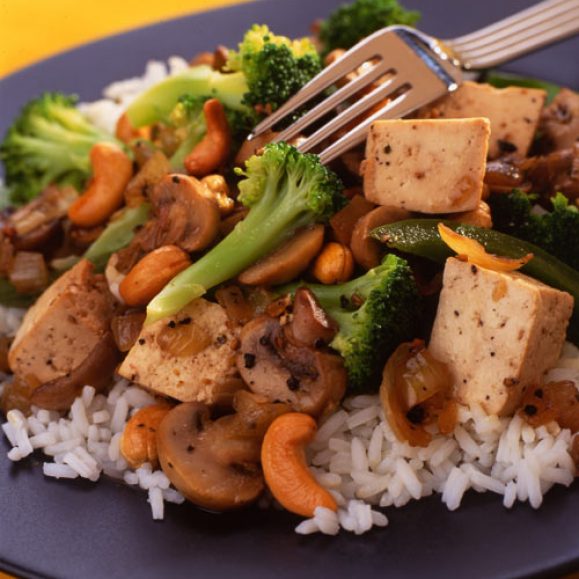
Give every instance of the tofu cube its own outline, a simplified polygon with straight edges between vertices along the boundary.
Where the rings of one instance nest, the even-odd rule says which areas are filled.
[[[566,330],[573,308],[573,296],[516,272],[498,272],[482,268],[451,257],[446,263],[440,300],[430,342],[429,349],[434,357],[448,364],[454,378],[459,402],[466,404],[479,403],[489,415],[508,415],[516,409],[526,388],[540,383],[543,375],[558,360],[565,340]]]
[[[491,134],[488,154],[490,159],[494,159],[506,153],[513,153],[523,157],[527,155],[535,134],[546,98],[546,92],[541,89],[514,87],[498,89],[490,85],[467,81],[457,90],[421,111],[420,116],[424,118],[456,118],[485,117],[489,119],[491,126]]]
[[[366,158],[362,166],[365,196],[368,200],[380,205],[386,205],[424,213],[453,213],[475,210],[481,200],[486,162],[489,133],[489,122],[482,118],[467,119],[429,120],[382,120],[372,124],[366,147]]]
[[[128,354],[118,371],[120,375],[156,393],[174,398],[183,402],[196,401],[208,404],[231,402],[232,393],[243,385],[237,375],[235,355],[240,343],[230,325],[225,311],[220,305],[198,298],[177,315],[144,327],[137,341]]]

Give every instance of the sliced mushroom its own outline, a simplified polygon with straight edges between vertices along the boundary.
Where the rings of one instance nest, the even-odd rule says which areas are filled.
[[[296,292],[293,304],[293,317],[291,322],[285,329],[285,335],[290,334],[292,338],[300,344],[313,348],[317,348],[330,343],[335,336],[339,329],[337,323],[329,317],[320,305],[315,296],[308,288],[299,288]]]
[[[264,480],[259,463],[262,438],[269,425],[278,416],[288,411],[287,405],[271,403],[247,392],[241,392],[236,395],[234,405],[239,412],[211,421],[209,407],[197,402],[179,404],[166,415],[157,431],[158,454],[161,467],[172,483],[188,500],[205,509],[223,511],[241,507],[255,501],[264,489]]]
[[[368,213],[357,222],[352,234],[351,243],[351,249],[356,262],[364,268],[368,270],[378,265],[382,256],[383,246],[376,240],[368,236],[372,230],[379,226],[410,218],[411,213],[403,209],[387,206],[380,206]]]
[[[131,180],[128,184],[124,192],[125,202],[127,206],[134,207],[139,205],[149,198],[149,194],[155,185],[166,175],[171,172],[170,164],[166,156],[160,151],[156,151],[150,158],[146,160],[138,172]]]
[[[278,134],[272,131],[268,131],[253,139],[244,141],[236,155],[233,163],[237,166],[241,166],[252,156],[259,153],[260,150],[271,141]]]
[[[543,110],[539,130],[542,134],[545,141],[551,146],[552,150],[557,150],[569,148],[579,141],[579,94],[564,87],[555,97],[550,105]]]
[[[278,285],[288,282],[298,276],[307,269],[311,261],[321,249],[324,238],[324,226],[319,224],[300,231],[291,239],[275,251],[241,273],[238,278],[241,283],[248,285]]]
[[[43,384],[33,390],[30,400],[32,404],[50,410],[63,410],[68,409],[82,390],[85,385],[90,384],[98,391],[104,388],[110,381],[119,357],[112,334],[105,334],[81,364],[65,375]]]
[[[335,409],[344,394],[347,379],[342,360],[339,356],[322,349],[316,349],[301,345],[297,345],[285,335],[278,319],[265,315],[256,318],[244,326],[241,333],[241,346],[237,358],[237,367],[243,379],[252,391],[266,396],[270,400],[278,400],[290,404],[293,409],[316,416]]]
[[[346,206],[331,217],[330,221],[330,225],[337,240],[341,244],[349,246],[354,228],[359,219],[374,209],[375,205],[369,201],[361,194],[355,194]]]
[[[187,252],[200,251],[209,246],[216,238],[219,232],[220,214],[218,206],[214,199],[206,194],[204,185],[194,178],[182,175],[173,174],[165,176],[157,185],[152,192],[151,197],[155,212],[155,227],[157,240],[162,242],[155,247],[163,245],[176,245]]]

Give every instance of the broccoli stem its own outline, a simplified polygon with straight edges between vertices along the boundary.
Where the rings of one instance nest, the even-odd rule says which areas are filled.
[[[236,110],[247,110],[241,103],[244,94],[248,91],[245,75],[241,72],[229,73],[223,73],[213,70],[210,66],[202,65],[187,70],[180,74],[168,78],[152,87],[132,103],[127,110],[127,115],[130,122],[135,128],[151,124],[162,119],[167,118],[181,96],[186,94],[199,96],[216,97],[225,105]]]
[[[251,208],[246,218],[238,224],[230,234],[204,256],[188,268],[176,276],[149,305],[147,309],[147,323],[151,323],[168,316],[174,315],[191,301],[200,297],[209,289],[234,277],[251,265],[276,249],[298,229],[311,223],[315,219],[305,205],[305,197],[295,193],[288,194],[286,190],[281,191],[277,190],[278,180],[275,176],[270,176],[263,196],[256,205]]]

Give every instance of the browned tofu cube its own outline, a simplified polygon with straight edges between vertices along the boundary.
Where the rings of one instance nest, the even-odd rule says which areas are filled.
[[[443,287],[429,347],[435,357],[448,364],[454,378],[459,401],[465,404],[478,403],[491,415],[506,415],[512,413],[517,406],[526,387],[539,384],[545,372],[554,365],[560,355],[565,339],[566,331],[573,307],[573,296],[553,288],[517,272],[498,272],[482,268],[454,258],[448,258],[444,272]]]
[[[367,199],[377,204],[392,206],[411,211],[426,213],[455,213],[474,210],[478,207],[482,194],[489,134],[489,122],[482,118],[467,119],[431,120],[386,120],[373,123],[366,145],[366,158],[363,164],[364,192]]]
[[[199,298],[190,304],[178,314],[144,327],[137,341],[127,355],[119,370],[120,375],[158,394],[171,397],[184,402],[195,401],[211,404],[229,402],[234,391],[242,385],[237,375],[235,357],[238,340],[229,323],[225,310],[219,305]]]
[[[538,125],[546,97],[546,92],[541,89],[514,87],[498,89],[486,84],[467,81],[457,90],[421,111],[420,116],[427,118],[454,118],[485,117],[489,119],[491,126],[491,134],[488,155],[492,159],[506,153],[514,153],[523,157],[527,155]]]

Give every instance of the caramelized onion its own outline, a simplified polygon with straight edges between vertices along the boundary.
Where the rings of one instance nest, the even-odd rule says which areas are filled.
[[[492,270],[505,272],[512,271],[519,269],[527,263],[534,257],[532,253],[516,259],[498,256],[488,253],[482,244],[475,240],[459,234],[443,224],[439,223],[437,228],[442,239],[451,249],[457,253],[459,258],[465,258],[467,262]]]
[[[427,446],[433,436],[423,427],[438,422],[439,431],[446,435],[453,431],[456,424],[457,412],[456,403],[449,398],[450,389],[452,382],[450,374],[445,364],[435,359],[425,348],[423,340],[416,340],[410,343],[404,343],[399,346],[389,359],[385,367],[380,392],[381,401],[386,417],[399,440],[408,442],[411,446]]]
[[[20,251],[14,257],[9,275],[10,281],[19,293],[36,293],[45,289],[49,284],[48,272],[44,258],[41,253]]]
[[[547,424],[552,421],[556,421],[561,428],[568,428],[574,433],[579,432],[579,395],[573,381],[566,380],[557,382],[552,382],[539,387],[529,387],[526,392],[521,404],[521,413],[523,417],[531,426],[536,427]]]

